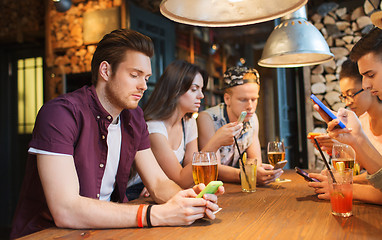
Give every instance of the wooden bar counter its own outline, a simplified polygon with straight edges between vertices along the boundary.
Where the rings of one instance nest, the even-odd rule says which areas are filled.
[[[203,219],[197,221],[190,226],[174,227],[166,227],[118,229],[94,230],[76,230],[51,228],[27,236],[21,239],[131,239],[135,240],[144,239],[190,239],[194,240],[203,239],[320,239],[382,239],[382,206],[361,203],[353,200],[353,216],[349,218],[334,217],[331,213],[330,201],[319,200],[312,190],[302,178],[291,170],[286,170],[281,178],[291,178],[292,182],[274,183],[266,187],[258,187],[255,193],[242,193],[239,184],[225,184],[226,193],[219,197],[219,204],[222,210],[216,214],[216,219],[212,221]],[[142,199],[133,202],[138,204]]]

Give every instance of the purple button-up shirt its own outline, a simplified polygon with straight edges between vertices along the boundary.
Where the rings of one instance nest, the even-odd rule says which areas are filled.
[[[84,87],[72,93],[63,95],[44,104],[37,117],[30,147],[51,152],[73,155],[78,178],[81,196],[92,198],[99,198],[102,179],[106,164],[108,147],[106,141],[108,133],[108,127],[113,120],[111,116],[102,106],[97,96],[94,85],[90,87]],[[29,154],[27,164],[26,173],[14,219],[11,238],[20,237],[55,225],[51,214],[48,208],[37,169],[36,155]],[[125,195],[126,187],[129,177],[130,171],[136,152],[150,147],[147,128],[143,115],[143,111],[139,108],[131,110],[123,110],[120,115],[122,140],[119,164],[116,177],[115,188],[111,198],[121,203],[128,201]]]

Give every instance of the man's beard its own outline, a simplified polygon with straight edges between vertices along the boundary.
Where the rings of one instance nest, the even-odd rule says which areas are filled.
[[[128,101],[128,99],[125,100],[119,97],[118,91],[115,87],[115,86],[107,84],[105,88],[106,95],[109,102],[114,106],[118,108],[125,109],[133,109],[137,108],[138,104],[139,101],[134,102],[130,101]]]

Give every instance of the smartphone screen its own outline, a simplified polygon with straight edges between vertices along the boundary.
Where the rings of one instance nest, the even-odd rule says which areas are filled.
[[[237,122],[239,123],[243,122],[247,114],[247,112],[246,111],[242,111],[239,117]]]
[[[318,179],[309,177],[308,174],[308,173],[301,169],[297,167],[295,167],[296,173],[302,176],[306,181],[317,182],[321,182]]]
[[[281,168],[282,168],[287,164],[287,160],[283,160],[285,161],[281,161],[277,163],[276,164],[273,169],[274,170]]]
[[[223,185],[223,182],[219,181],[211,181],[197,196],[197,198],[202,198],[204,194],[212,194],[216,193],[219,187]]]

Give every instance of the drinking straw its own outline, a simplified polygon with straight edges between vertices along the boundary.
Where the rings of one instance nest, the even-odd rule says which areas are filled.
[[[243,171],[247,182],[250,189],[252,188],[251,183],[250,183],[247,175],[245,169],[244,163],[242,158],[243,154],[240,152],[239,145],[238,145],[236,137],[234,136],[235,145],[236,145],[239,155],[239,159],[242,165]]]
[[[334,176],[329,165],[329,164],[326,159],[319,145],[318,141],[314,138],[315,143],[323,159],[326,166],[327,167],[330,174],[333,180],[333,183],[336,183],[335,177]]]

